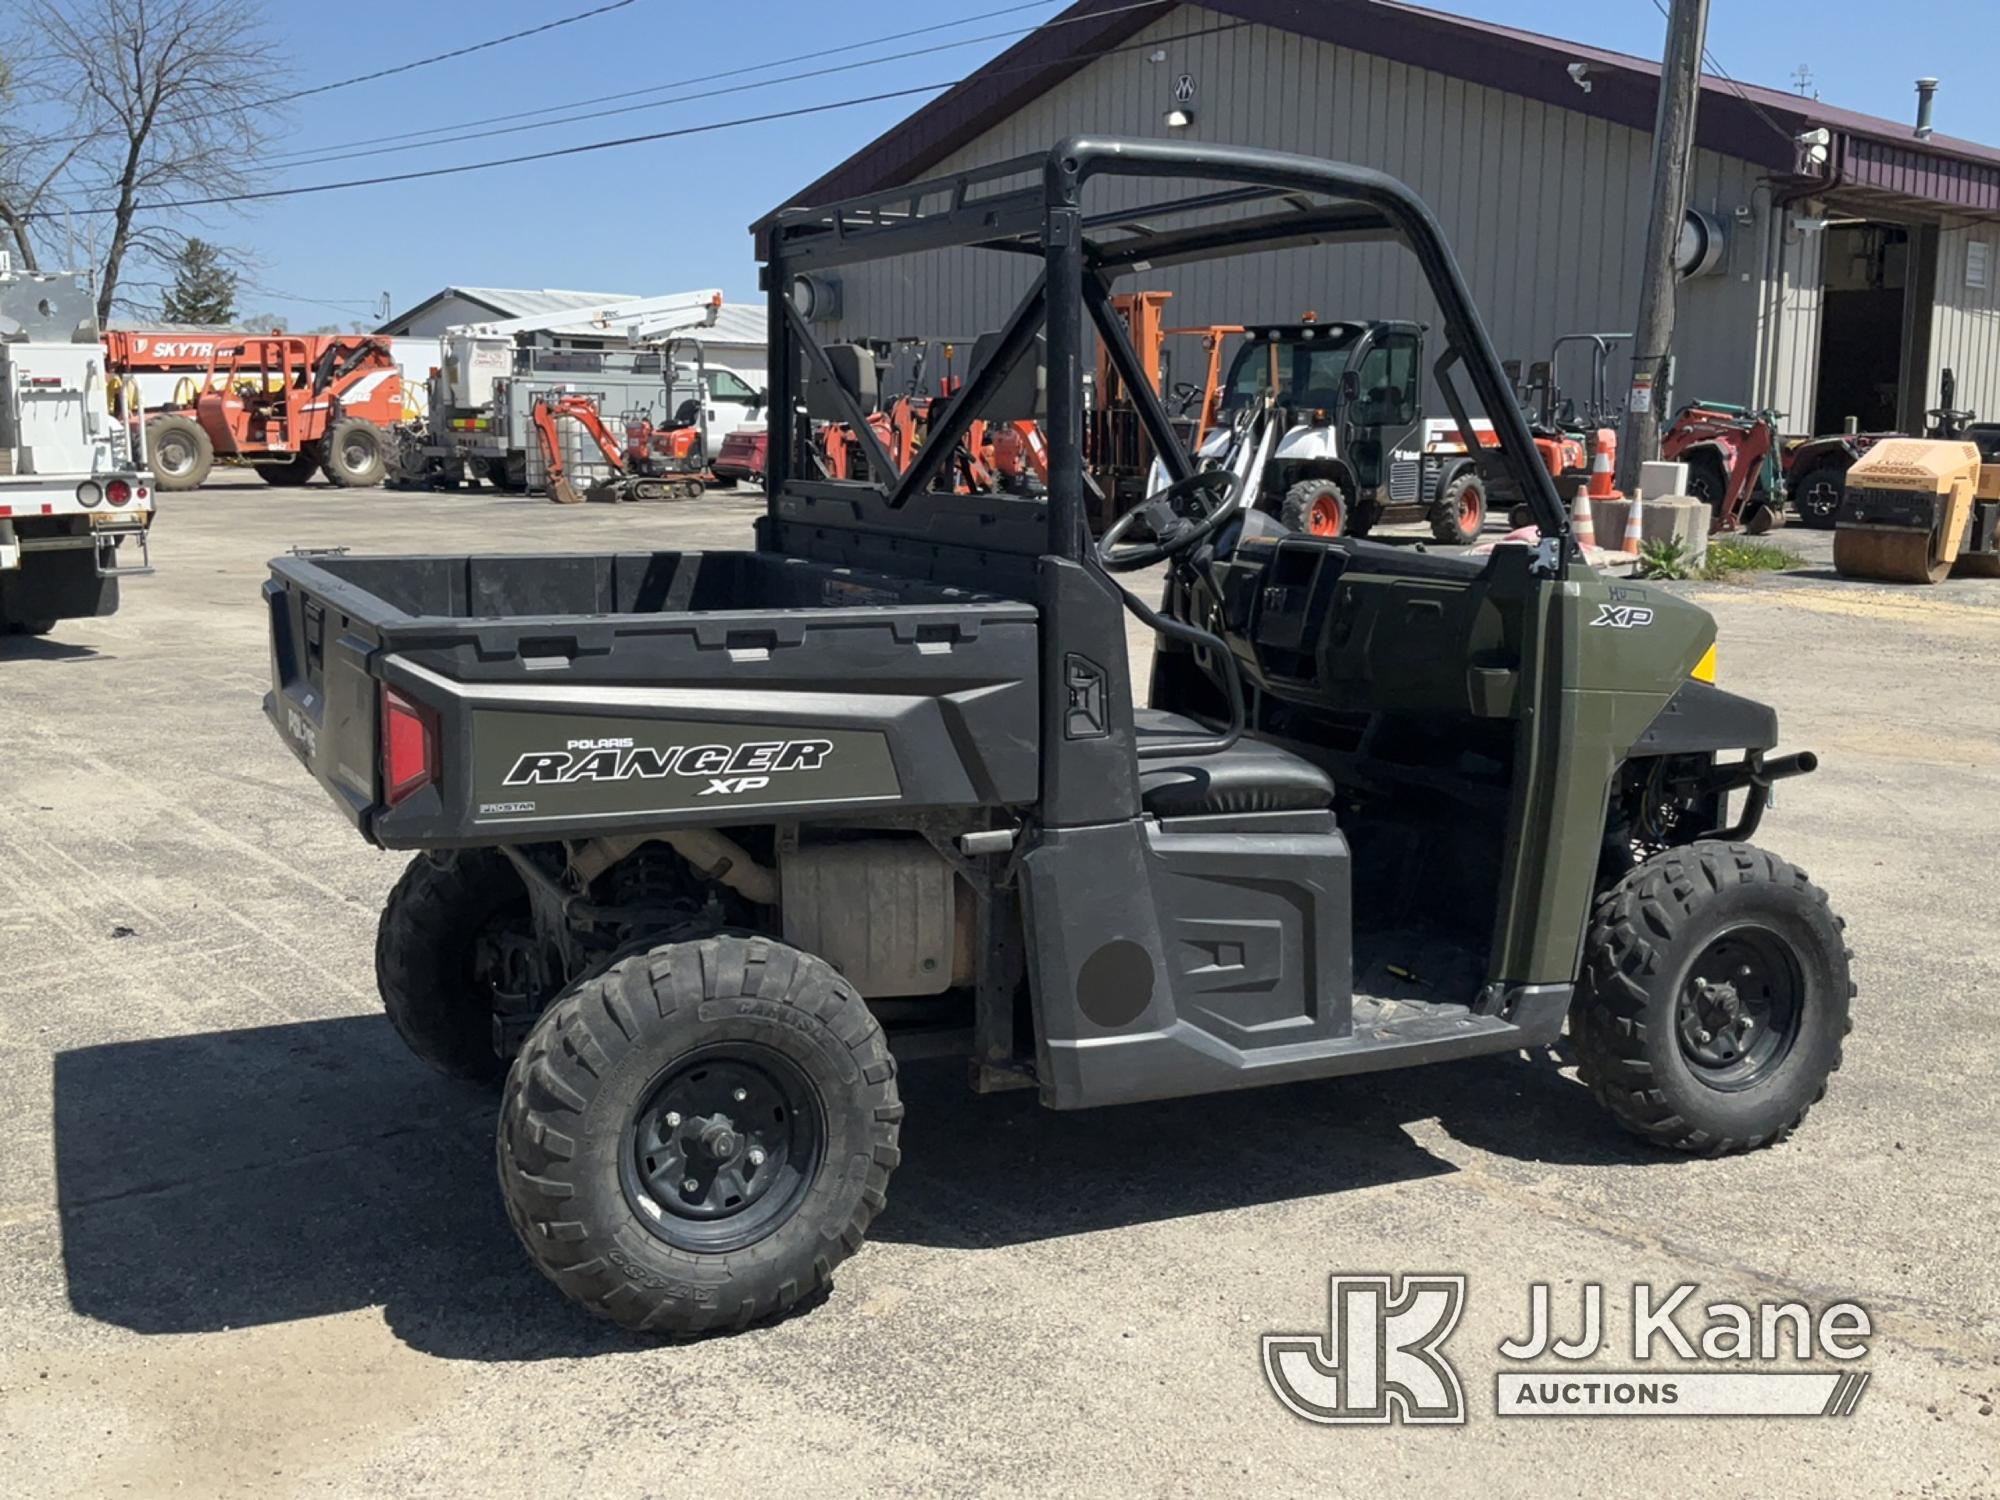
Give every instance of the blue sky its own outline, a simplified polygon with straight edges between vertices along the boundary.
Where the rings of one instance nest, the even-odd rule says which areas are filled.
[[[920,95],[569,159],[418,182],[286,199],[205,220],[203,233],[240,251],[254,268],[240,307],[283,314],[296,326],[370,318],[383,292],[398,310],[448,283],[658,292],[719,284],[734,301],[754,296],[755,269],[745,228],[753,218],[924,102]],[[1011,0],[942,0],[917,8],[761,0],[717,4],[638,0],[625,9],[471,57],[300,101],[279,149],[296,152],[684,82],[688,90],[732,86],[813,68],[813,61],[712,82],[712,74],[881,37],[877,45],[818,60],[825,66],[1027,26],[1060,12],[1058,2],[983,20]],[[1991,0],[1909,0],[1892,11],[1859,0],[1713,0],[1709,49],[1735,78],[1783,88],[1804,62],[1826,102],[1903,119],[1913,112],[1912,79],[1926,72],[1942,78],[1937,124],[1945,132],[2000,144],[2000,98],[1990,88],[1980,42],[1991,32]],[[1006,36],[914,59],[428,150],[401,144],[383,154],[320,166],[269,161],[260,174],[273,187],[437,166],[854,97],[959,77],[1010,43]],[[370,28],[366,50],[298,48],[293,67],[305,86],[541,23],[584,4],[488,0],[396,10],[423,26]],[[1657,56],[1665,22],[1649,0],[1456,0],[1448,9],[1623,51]],[[963,18],[971,24],[914,38],[911,29]]]

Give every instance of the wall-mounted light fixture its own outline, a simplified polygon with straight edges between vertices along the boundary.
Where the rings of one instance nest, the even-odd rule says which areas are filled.
[[[1169,108],[1164,114],[1163,119],[1167,128],[1176,130],[1189,128],[1195,122],[1195,114],[1191,109],[1184,107]]]
[[[1587,94],[1593,90],[1589,63],[1578,61],[1568,64],[1566,70],[1571,79],[1579,89]]]

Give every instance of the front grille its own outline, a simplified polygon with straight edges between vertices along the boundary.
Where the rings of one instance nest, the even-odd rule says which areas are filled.
[[[1419,491],[1420,465],[1416,460],[1398,460],[1390,462],[1390,499],[1397,501],[1412,501],[1417,499]]]
[[[1859,524],[1886,525],[1929,529],[1936,523],[1939,505],[1947,498],[1927,491],[1878,488],[1850,485],[1846,488],[1837,516],[1837,524]]]

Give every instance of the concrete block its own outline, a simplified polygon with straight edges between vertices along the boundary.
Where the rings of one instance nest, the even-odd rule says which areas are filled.
[[[1706,558],[1709,511],[1705,503],[1683,496],[1672,496],[1663,499],[1642,501],[1641,528],[1643,541],[1653,542],[1676,538],[1683,542],[1691,563]],[[1622,499],[1593,501],[1593,524],[1600,545],[1615,551],[1622,547],[1630,501]]]
[[[1639,493],[1648,498],[1659,497],[1663,498],[1686,495],[1688,468],[1683,462],[1650,461],[1640,464]]]

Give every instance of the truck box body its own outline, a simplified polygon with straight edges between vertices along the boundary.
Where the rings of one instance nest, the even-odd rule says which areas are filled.
[[[761,552],[493,556],[299,557],[275,559],[265,593],[271,614],[273,686],[265,710],[295,753],[366,836],[384,847],[407,848],[526,842],[644,829],[924,808],[993,806],[1032,801],[1038,772],[1037,611],[1024,602]],[[421,742],[426,773],[397,793],[387,758]]]
[[[88,280],[78,275],[0,272],[0,625],[41,627],[57,619],[112,614],[118,603],[118,576],[141,569],[116,563],[119,546],[129,538],[142,554],[153,505],[152,486],[126,427],[108,413],[104,351],[99,344]]]

